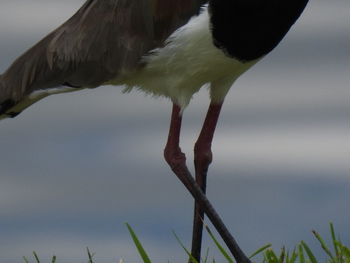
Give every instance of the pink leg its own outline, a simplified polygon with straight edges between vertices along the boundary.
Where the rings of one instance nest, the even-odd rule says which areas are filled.
[[[196,181],[201,188],[204,194],[206,193],[206,188],[207,174],[208,168],[212,160],[212,155],[211,146],[215,130],[222,106],[222,103],[216,104],[212,103],[209,107],[202,129],[195,145],[194,152],[194,160],[196,176]],[[192,248],[191,252],[194,257],[199,259],[201,252],[201,244],[203,228],[204,211],[200,207],[197,202],[195,202],[194,217],[193,225],[192,244]]]
[[[164,152],[164,156],[171,169],[189,191],[204,212],[208,217],[226,244],[238,263],[250,263],[250,260],[245,255],[236,242],[207,198],[199,186],[195,181],[188,169],[186,165],[186,158],[179,146],[179,141],[182,118],[180,114],[180,107],[174,103],[172,112],[171,123],[167,143]],[[197,258],[198,262],[201,259]]]
[[[175,175],[177,171],[187,170],[186,163],[186,158],[185,154],[181,152],[181,150],[179,146],[180,136],[181,129],[182,117],[180,113],[181,110],[179,106],[173,103],[173,108],[172,112],[171,121],[168,137],[167,143],[164,151],[164,155],[165,159],[170,166],[173,171],[174,171]]]

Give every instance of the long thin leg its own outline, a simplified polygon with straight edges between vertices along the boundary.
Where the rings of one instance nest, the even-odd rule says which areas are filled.
[[[208,168],[212,160],[212,155],[211,146],[215,130],[222,106],[222,103],[212,103],[209,107],[202,129],[195,145],[194,152],[194,159],[196,178],[196,182],[201,188],[204,194],[206,193],[206,188],[207,174]],[[200,260],[203,228],[204,212],[201,208],[199,204],[195,201],[194,216],[193,224],[192,245],[191,255],[198,261]]]
[[[228,230],[215,210],[190,173],[186,165],[186,158],[179,146],[179,140],[182,120],[180,112],[180,107],[174,104],[172,113],[171,122],[168,139],[164,152],[164,156],[172,170],[198,203],[210,220],[220,235],[238,263],[251,263],[250,261],[242,251],[233,237]]]

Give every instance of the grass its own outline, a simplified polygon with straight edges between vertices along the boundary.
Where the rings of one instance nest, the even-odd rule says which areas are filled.
[[[316,257],[308,245],[303,241],[297,244],[293,250],[288,250],[284,247],[278,252],[274,251],[270,243],[260,248],[250,255],[250,259],[254,262],[254,258],[258,255],[262,255],[261,263],[350,263],[350,249],[342,243],[341,239],[337,237],[332,223],[330,223],[330,227],[331,245],[326,243],[319,233],[312,231],[315,238],[319,244],[327,258],[327,261],[318,261]],[[127,228],[139,254],[144,263],[152,263],[152,262],[145,249],[132,228],[129,224],[126,224]],[[220,243],[207,226],[206,229],[216,247],[228,263],[234,263],[235,261]],[[175,237],[190,259],[192,263],[199,263],[191,255],[188,249],[183,244],[178,236],[174,233]],[[94,263],[94,253],[90,252],[89,248],[87,248],[88,263]],[[36,252],[33,252],[33,258],[35,263],[43,263],[40,259]],[[205,256],[200,263],[209,263],[209,250],[207,250]],[[51,263],[59,263],[56,256],[52,256]],[[31,263],[28,258],[23,257],[25,263]],[[216,263],[215,259],[212,259],[211,263]]]

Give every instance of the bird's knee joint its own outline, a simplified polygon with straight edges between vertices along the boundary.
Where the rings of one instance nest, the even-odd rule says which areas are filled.
[[[211,147],[198,147],[196,144],[194,151],[194,158],[196,163],[200,163],[202,164],[209,165],[212,161],[213,157],[212,152],[210,148]]]
[[[186,161],[186,157],[184,153],[182,153],[180,148],[176,149],[170,149],[166,147],[164,151],[164,157],[169,166],[173,168],[180,165],[184,165]]]

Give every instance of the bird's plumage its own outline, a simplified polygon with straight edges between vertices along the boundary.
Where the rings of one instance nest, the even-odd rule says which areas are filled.
[[[83,88],[92,88],[105,84],[126,85],[128,91],[135,87],[154,95],[169,97],[183,109],[187,106],[193,94],[206,84],[211,84],[211,97],[214,102],[222,101],[230,87],[239,76],[278,44],[302,12],[308,0],[248,0],[88,0],[70,19],[18,58],[6,72],[0,76],[0,118],[17,116],[21,111],[33,103],[51,94],[74,91]],[[200,8],[208,1],[210,7],[205,7],[200,16]]]
[[[200,249],[204,212],[208,215],[238,263],[250,263],[205,196],[206,179],[208,168],[212,160],[211,146],[215,129],[226,93],[237,78],[275,47],[282,39],[303,11],[308,0],[87,0],[75,15],[16,60],[4,74],[0,76],[0,118],[14,117],[31,104],[51,94],[73,91],[84,88],[92,88],[105,84],[124,85],[128,91],[135,87],[157,96],[168,96],[173,102],[173,110],[168,139],[164,152],[164,156],[170,167],[187,188],[196,200],[194,227],[192,252],[196,260],[200,262]],[[181,151],[179,144],[182,117],[181,112],[188,104],[193,94],[206,84],[210,84],[211,102],[203,127],[194,149],[195,182],[187,167],[185,155]],[[205,2],[209,3],[200,12],[201,7]]]
[[[207,5],[202,8],[200,15],[193,17],[188,23],[177,30],[167,39],[165,46],[154,50],[143,57],[144,67],[134,72],[122,74],[110,83],[117,85],[127,85],[126,91],[130,91],[135,87],[147,93],[157,96],[164,96],[169,98],[183,110],[189,103],[193,95],[202,87],[207,84],[211,95],[211,100],[218,103],[222,101],[235,80],[245,71],[257,62],[257,60],[246,62],[239,61],[238,59],[226,56],[224,52],[213,44],[210,22],[210,17]]]
[[[185,24],[193,15],[198,14],[204,0],[96,0],[88,0],[70,19],[18,58],[4,74],[0,76],[0,117],[12,117],[25,108],[36,101],[52,93],[58,93],[59,90],[48,92],[53,88],[64,85],[73,88],[82,87],[86,88],[99,86],[115,77],[122,72],[132,71],[142,67],[141,58],[151,50],[162,46],[165,40],[179,27]],[[29,96],[36,91],[40,91],[38,96]],[[65,88],[61,91],[65,92],[69,90]]]
[[[267,54],[277,46],[301,14],[309,0],[234,0],[230,1],[216,0],[210,0],[209,5],[210,9],[213,39],[216,46],[224,50],[230,56],[243,61],[251,61],[262,57]]]

